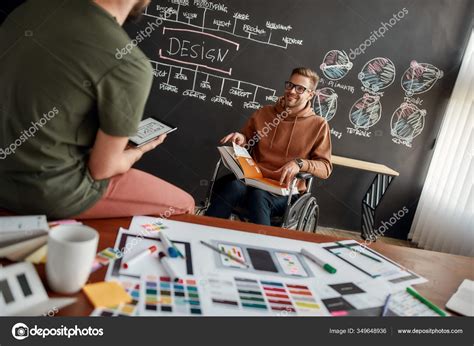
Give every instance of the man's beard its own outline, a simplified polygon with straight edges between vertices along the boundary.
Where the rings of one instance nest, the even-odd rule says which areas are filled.
[[[149,5],[150,1],[151,0],[140,0],[132,9],[129,14],[129,15],[126,20],[126,22],[133,22],[135,23],[140,21],[143,15],[143,10]]]

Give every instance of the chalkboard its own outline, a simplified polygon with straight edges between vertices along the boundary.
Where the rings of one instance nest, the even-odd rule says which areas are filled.
[[[470,23],[474,5],[471,0],[364,1],[274,0],[244,1],[162,0],[150,2],[140,23],[127,23],[126,29],[132,39],[129,45],[117,50],[117,59],[138,45],[149,58],[154,69],[154,82],[144,114],[165,119],[179,128],[159,149],[145,156],[136,166],[179,186],[193,195],[197,202],[203,200],[218,154],[216,147],[219,139],[229,132],[240,129],[253,112],[263,105],[273,103],[283,92],[283,84],[294,67],[307,66],[317,71],[321,78],[313,106],[317,113],[327,119],[331,127],[333,154],[383,164],[400,172],[388,190],[377,211],[376,227],[391,218],[394,212],[399,216],[385,234],[404,239],[409,230],[425,178],[442,118],[456,79],[470,31]],[[352,230],[360,230],[361,201],[373,178],[373,174],[336,166],[332,175],[327,181],[318,181],[315,193],[321,207],[320,225]]]

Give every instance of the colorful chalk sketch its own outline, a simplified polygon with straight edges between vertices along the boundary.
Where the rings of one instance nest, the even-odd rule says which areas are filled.
[[[347,127],[347,133],[367,137],[371,137],[372,133],[369,129],[380,121],[382,113],[381,97],[384,95],[381,90],[385,89],[393,83],[395,79],[396,71],[394,63],[390,59],[383,57],[377,57],[368,61],[363,67],[358,75],[358,79],[362,82],[362,89],[365,93],[362,98],[358,99],[351,108],[349,114],[349,120],[354,127]]]
[[[375,95],[371,95],[367,93],[361,98],[357,100],[351,108],[349,117],[350,121],[356,129],[361,130],[367,130],[374,125],[380,120],[382,112],[382,107],[380,101],[380,96]]]
[[[377,93],[391,85],[394,81],[396,72],[394,63],[390,59],[382,57],[377,57],[367,62],[362,69],[357,78],[361,81],[367,92]]]
[[[313,108],[316,114],[321,116],[329,121],[333,118],[336,113],[338,104],[337,102],[338,96],[336,92],[332,88],[324,87],[315,91],[315,96],[313,102]]]
[[[443,77],[443,71],[432,65],[427,63],[419,63],[414,60],[410,64],[410,66],[403,74],[401,78],[401,85],[405,92],[408,97],[412,96],[416,94],[424,93],[431,89],[438,80]]]
[[[426,110],[420,109],[415,105],[411,103],[402,103],[400,107],[396,109],[392,116],[391,121],[391,134],[398,139],[411,142],[413,139],[421,133],[424,127],[425,121]]]
[[[320,67],[324,76],[331,80],[338,80],[346,76],[353,66],[353,64],[350,60],[348,56],[344,51],[336,50],[332,50],[327,52]]]
[[[392,142],[411,148],[414,138],[420,135],[424,128],[427,111],[418,107],[417,104],[421,105],[423,100],[419,99],[415,100],[411,96],[424,93],[430,90],[439,79],[443,77],[443,71],[429,63],[420,63],[415,60],[412,60],[408,69],[403,74],[401,78],[401,86],[405,93],[405,97],[404,101],[394,112],[391,119],[391,128]]]

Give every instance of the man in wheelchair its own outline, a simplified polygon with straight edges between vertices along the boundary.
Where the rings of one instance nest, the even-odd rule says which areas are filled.
[[[280,98],[275,105],[267,105],[254,112],[240,132],[231,133],[221,139],[221,143],[234,142],[251,150],[252,156],[259,166],[264,176],[271,179],[277,180],[289,186],[299,172],[306,172],[320,179],[327,179],[332,171],[330,129],[326,120],[322,117],[315,114],[311,104],[319,79],[318,75],[312,70],[308,68],[295,68],[292,72],[289,80],[285,82],[284,96]],[[272,216],[284,214],[288,203],[296,201],[307,188],[304,180],[299,180],[297,186],[300,194],[294,194],[291,198],[275,195],[263,190],[247,186],[232,174],[218,179],[214,185],[209,207],[205,215],[228,219],[237,206],[244,210],[249,221],[257,224],[270,225]]]

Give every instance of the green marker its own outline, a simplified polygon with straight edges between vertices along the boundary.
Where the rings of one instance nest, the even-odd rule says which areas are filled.
[[[337,273],[336,272],[337,270],[329,264],[318,258],[314,255],[305,249],[303,247],[301,250],[301,254],[306,257],[310,260],[318,265],[331,274]]]
[[[434,311],[441,316],[447,316],[447,314],[437,306],[433,303],[419,294],[419,293],[410,287],[407,287],[406,290],[408,293]]]

